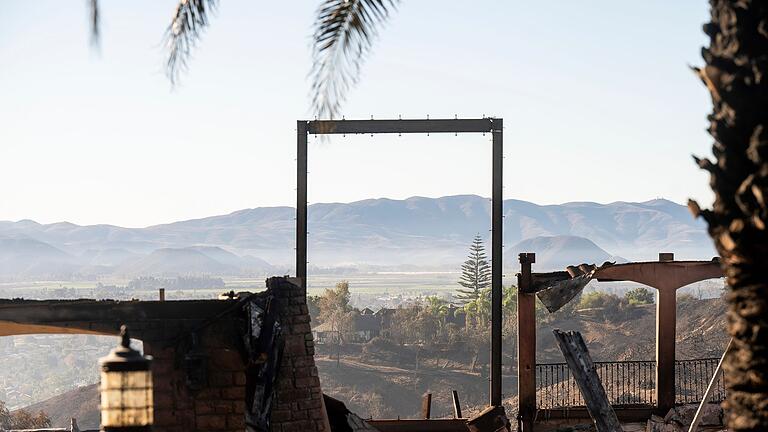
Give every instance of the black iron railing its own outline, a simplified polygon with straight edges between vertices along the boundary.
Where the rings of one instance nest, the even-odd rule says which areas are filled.
[[[656,361],[618,361],[616,362],[595,362],[595,367],[612,405],[655,405],[655,377]],[[552,409],[584,406],[584,401],[566,363],[536,364],[537,409]],[[680,360],[676,362],[676,404],[696,403],[702,400],[708,384],[717,367],[719,359]],[[721,373],[716,387],[710,400],[716,402],[724,400],[725,392]]]
[[[677,360],[675,366],[676,396],[676,403],[681,404],[694,403],[698,403],[702,400],[711,379],[714,374],[720,359],[712,358],[707,359],[685,360]],[[715,386],[709,400],[712,402],[722,402],[726,397],[726,392],[723,372],[721,371],[718,376]]]

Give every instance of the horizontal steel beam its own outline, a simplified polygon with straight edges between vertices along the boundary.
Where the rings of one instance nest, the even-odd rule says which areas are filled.
[[[308,133],[313,134],[375,134],[398,133],[484,133],[502,130],[502,119],[486,118],[479,119],[407,119],[385,120],[317,120],[308,122]]]

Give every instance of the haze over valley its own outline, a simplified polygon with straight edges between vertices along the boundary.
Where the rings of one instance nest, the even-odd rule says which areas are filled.
[[[201,275],[259,277],[267,275],[292,273],[295,209],[288,207],[262,207],[209,217],[141,228],[126,228],[108,225],[81,226],[66,222],[43,225],[30,220],[0,222],[0,277],[5,280],[66,279],[72,278]],[[340,269],[359,271],[385,271],[454,270],[464,260],[471,238],[478,233],[487,240],[490,234],[490,200],[472,194],[437,198],[414,197],[405,200],[373,199],[347,203],[312,204],[309,209],[309,238],[310,272],[331,273]],[[657,259],[658,252],[669,251],[684,259],[709,259],[715,254],[702,222],[693,219],[686,207],[663,199],[639,203],[621,202],[606,204],[579,202],[544,206],[512,199],[504,201],[504,267],[515,269],[518,252],[536,252],[538,269],[559,269],[571,263]]]

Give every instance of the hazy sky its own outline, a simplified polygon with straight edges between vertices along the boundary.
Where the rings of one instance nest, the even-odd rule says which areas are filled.
[[[106,223],[139,226],[225,213],[248,207],[295,204],[295,120],[310,117],[308,91],[311,25],[318,1],[283,2],[224,0],[178,89],[172,90],[162,71],[161,39],[176,0],[102,1],[103,37],[99,53],[89,46],[85,0],[3,0],[0,6],[0,220],[33,219],[42,222]],[[572,201],[639,201],[662,197],[683,203],[689,196],[711,202],[706,176],[694,167],[690,154],[708,154],[711,140],[705,131],[710,102],[705,90],[687,67],[700,62],[700,48],[706,41],[700,27],[708,16],[706,0],[625,2],[612,0],[535,2],[406,0],[382,33],[344,110],[345,118],[479,117],[486,114],[505,118],[505,196],[544,204]],[[347,201],[375,197],[437,196],[466,193],[490,196],[490,136],[349,137],[310,143],[310,202]]]

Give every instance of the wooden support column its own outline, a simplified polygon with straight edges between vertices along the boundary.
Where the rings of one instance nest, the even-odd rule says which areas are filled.
[[[676,325],[676,286],[662,284],[666,286],[657,287],[656,342],[656,387],[657,409],[659,415],[664,415],[675,405],[675,369]],[[675,257],[671,254],[660,254],[660,261],[673,261]]]
[[[676,312],[676,290],[672,288],[658,289],[656,333],[657,344],[656,349],[656,394],[659,414],[664,416],[675,404],[675,366]]]
[[[535,262],[535,253],[520,253],[519,258],[521,266],[521,271],[518,276],[518,380],[519,414],[523,432],[533,431],[533,427],[536,409],[536,331],[535,308],[535,294],[532,290],[531,264]]]

